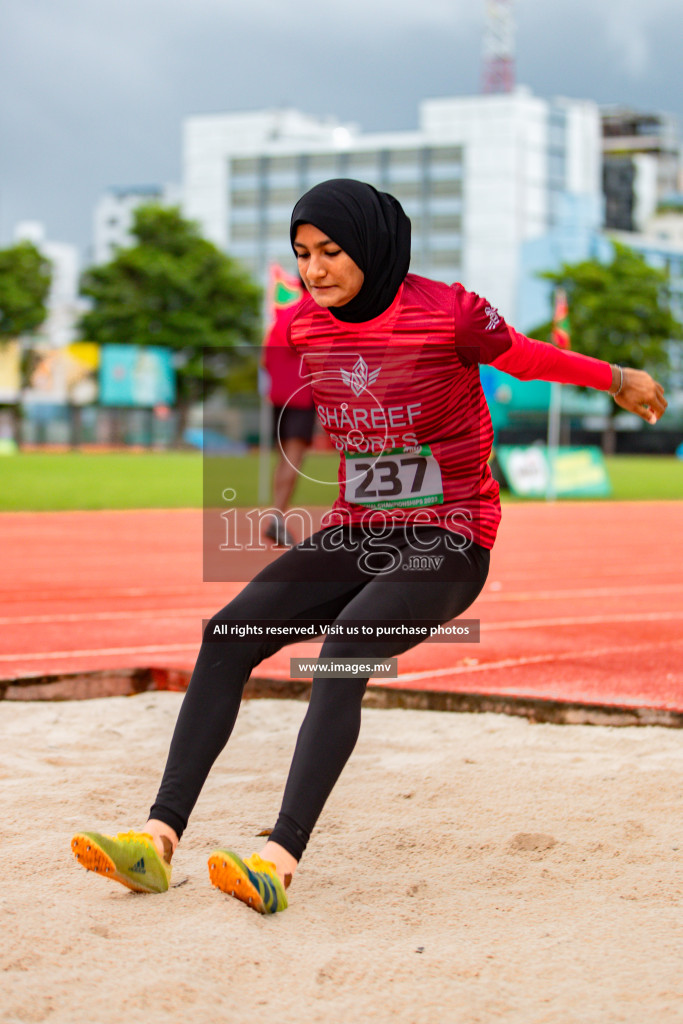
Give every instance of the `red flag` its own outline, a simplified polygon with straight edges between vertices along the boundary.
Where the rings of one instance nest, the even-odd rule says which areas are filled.
[[[567,297],[564,290],[558,289],[555,296],[555,305],[551,335],[552,342],[558,347],[564,349],[571,349],[571,340],[569,330],[569,314]]]
[[[269,305],[274,318],[278,310],[289,308],[300,300],[302,293],[301,283],[299,277],[290,274],[277,264],[271,264],[270,269],[270,274],[268,291]]]

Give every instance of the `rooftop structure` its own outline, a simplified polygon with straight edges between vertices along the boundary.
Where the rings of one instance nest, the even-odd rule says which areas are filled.
[[[515,86],[515,72],[514,45],[515,29],[512,6],[512,0],[486,0],[486,19],[483,50],[483,62],[482,91],[486,94],[512,92]]]
[[[605,223],[608,228],[626,231],[642,231],[663,196],[677,189],[681,165],[678,126],[674,118],[664,113],[644,113],[623,107],[609,107],[602,110],[603,184],[606,203]]]

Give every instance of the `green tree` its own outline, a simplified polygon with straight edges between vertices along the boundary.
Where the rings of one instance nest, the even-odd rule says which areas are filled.
[[[178,384],[179,434],[183,431],[189,404],[206,398],[223,383],[234,361],[244,357],[245,346],[257,346],[261,339],[261,291],[245,270],[210,242],[200,236],[198,226],[182,217],[179,208],[148,204],[137,209],[132,229],[135,242],[131,247],[120,249],[110,263],[88,269],[82,277],[81,292],[92,300],[92,307],[81,319],[80,330],[83,337],[102,344],[117,343],[164,346],[174,350]]]
[[[683,338],[683,327],[671,313],[668,271],[651,267],[643,257],[628,246],[614,242],[612,260],[608,264],[593,259],[563,266],[556,272],[544,272],[540,276],[566,291],[568,297],[571,343],[574,350],[606,361],[647,371],[655,376],[662,373],[669,365],[667,345],[670,341]],[[603,449],[611,454],[615,447],[614,416],[621,410],[612,402],[609,423],[603,435]],[[529,333],[549,341],[552,323],[548,321]]]
[[[6,341],[35,330],[43,323],[47,314],[46,304],[51,282],[51,264],[32,243],[24,241],[0,251],[0,341]]]
[[[0,251],[0,347],[6,347],[24,335],[36,330],[44,321],[47,315],[47,301],[52,277],[50,261],[30,242],[23,241]],[[19,444],[21,435],[19,425],[21,410],[19,404],[14,406],[13,421],[13,431],[15,439]],[[20,383],[25,380],[30,364],[30,353],[24,351],[21,355]]]

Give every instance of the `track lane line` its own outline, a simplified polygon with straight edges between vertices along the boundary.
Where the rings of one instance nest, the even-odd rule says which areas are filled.
[[[418,681],[422,679],[500,670],[528,665],[595,658],[605,655],[639,653],[664,648],[683,646],[683,639],[679,640],[649,643],[626,646],[622,645],[601,647],[589,650],[575,651],[502,659],[496,662],[487,662],[474,665],[453,666],[449,668],[411,673],[401,673],[399,677],[402,682]]]
[[[477,598],[476,606],[524,603],[539,601],[585,599],[613,597],[630,597],[678,594],[683,598],[683,584],[657,584],[646,586],[603,587],[557,590],[520,591],[486,590]],[[94,596],[99,599],[114,597],[149,597],[160,598],[189,594],[201,598],[197,588],[178,588],[167,592],[147,591],[136,588],[129,590],[104,593],[100,590],[84,593],[64,593],[63,589],[59,591],[58,600],[92,600]],[[0,604],[19,601],[16,594],[7,597],[0,592]],[[2,616],[0,623],[7,625],[17,622],[18,617]],[[219,596],[219,600],[229,601],[232,595],[225,593]],[[106,613],[92,613],[91,619],[98,615],[106,618]],[[39,619],[35,621],[50,622],[49,618]],[[31,617],[27,615],[24,619],[26,625]],[[43,595],[43,600],[54,600]],[[143,610],[138,610],[137,614],[143,615]],[[37,603],[33,594],[32,603]],[[61,621],[79,621],[78,619],[66,620]],[[82,613],[63,613],[77,615]]]
[[[156,618],[160,620],[197,615],[206,618],[212,617],[205,608],[194,608],[168,609],[163,608],[154,610],[144,609],[108,612],[78,613],[57,613],[53,615],[17,616],[0,616],[0,625],[27,625],[52,624],[74,622],[102,621],[132,619],[152,619]]]
[[[198,616],[202,618],[210,618],[205,608],[190,607],[176,609],[136,610],[109,612],[79,613],[67,613],[51,615],[21,616],[0,616],[0,625],[40,625],[87,622],[134,619],[157,619],[161,624],[173,619]],[[545,619],[513,620],[489,623],[481,626],[486,632],[510,630],[582,625],[595,625],[626,622],[634,622],[671,621],[683,618],[683,609],[679,611],[615,614],[598,616],[569,616]]]
[[[129,654],[149,654],[197,651],[199,647],[199,641],[192,644],[170,644],[150,645],[131,647],[119,647],[42,652],[27,654],[6,654],[0,655],[0,662],[29,661],[54,660],[84,657],[99,657]]]
[[[626,646],[622,645],[601,647],[588,650],[562,652],[516,658],[508,658],[495,662],[486,662],[475,665],[452,666],[444,669],[436,669],[416,673],[402,674],[400,678],[408,681],[431,677],[486,671],[549,662],[598,657],[603,655],[633,653],[656,649],[683,646],[683,639]],[[167,653],[198,650],[199,642],[190,644],[167,644],[44,652],[25,654],[0,654],[0,662],[42,660],[56,660],[62,658],[148,653]]]
[[[599,587],[575,589],[527,591],[484,591],[477,599],[477,603],[501,603],[507,601],[519,601],[548,600],[599,597],[621,597],[679,593],[683,596],[683,582],[671,584],[655,584],[648,586]],[[198,595],[198,588],[173,588],[167,591],[152,590],[146,591],[137,589],[105,592],[95,589],[84,593],[66,591],[62,588],[56,592],[59,600],[90,600],[94,597],[102,598],[119,597],[154,597],[179,596],[184,593]],[[0,604],[7,600],[16,601],[20,599],[15,592],[0,592]],[[36,595],[27,594],[24,599],[36,600]],[[48,597],[42,595],[43,600],[55,600],[54,596]]]
[[[488,603],[499,603],[507,601],[527,602],[537,600],[549,600],[581,598],[641,596],[660,594],[680,593],[683,597],[683,583],[673,584],[655,584],[648,586],[600,587],[577,589],[555,590],[521,591],[506,593],[501,589],[492,593],[485,591],[477,598],[477,602]]]
[[[635,622],[659,622],[683,619],[683,610],[672,612],[632,613],[596,616],[587,616],[565,617],[550,619],[537,619],[502,622],[482,623],[481,628],[482,633],[513,630],[554,628],[565,626],[613,624]]]

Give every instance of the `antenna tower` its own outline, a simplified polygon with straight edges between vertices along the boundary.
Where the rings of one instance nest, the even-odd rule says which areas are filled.
[[[513,91],[515,83],[514,43],[515,29],[512,5],[512,0],[486,0],[486,21],[483,46],[483,62],[482,91],[487,94],[508,93]]]

